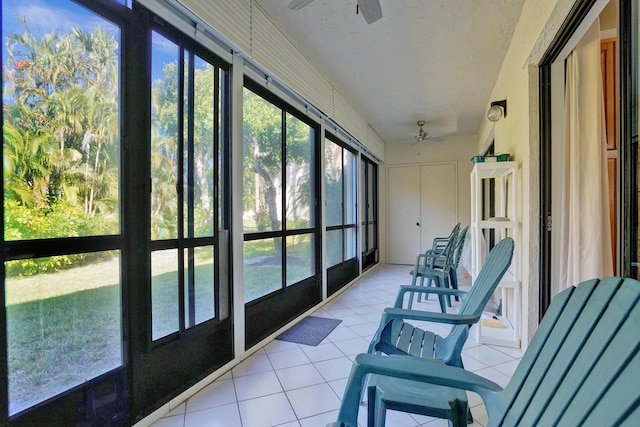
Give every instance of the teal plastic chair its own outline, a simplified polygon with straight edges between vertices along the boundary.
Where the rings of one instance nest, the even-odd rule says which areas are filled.
[[[432,245],[431,249],[424,251],[429,252],[437,254],[438,253],[442,253],[448,244],[454,240],[458,233],[461,225],[461,223],[457,223],[452,229],[448,237],[437,237],[432,240]]]
[[[463,230],[459,232],[458,240],[454,252],[452,264],[450,268],[450,282],[453,289],[459,289],[458,282],[457,271],[463,250],[469,226],[466,226]],[[458,301],[458,297],[456,296],[456,301]]]
[[[475,392],[483,399],[488,417],[487,427],[506,426],[553,426],[564,427],[587,426],[640,426],[640,383],[637,376],[640,371],[640,281],[614,277],[601,280],[595,279],[565,290],[554,298],[508,385],[504,388],[485,378],[457,367],[409,356],[385,356],[370,354],[361,354],[356,357],[347,384],[337,421],[326,427],[356,427],[360,393],[365,379],[369,374],[412,382],[413,398],[432,393],[434,386],[449,393],[452,389]],[[368,403],[375,406],[369,413],[375,417],[380,404],[378,394]],[[459,412],[455,421],[460,425],[466,421],[465,412]],[[423,408],[432,405],[433,401],[422,399]],[[408,404],[404,409],[410,411],[417,409]],[[395,409],[402,410],[400,402],[396,402]],[[377,419],[369,422],[375,425]]]
[[[434,284],[439,287],[451,287],[451,271],[455,257],[456,249],[459,243],[459,237],[461,233],[454,228],[453,235],[439,252],[433,250],[429,250],[417,256],[411,274],[413,276],[411,285],[415,287],[418,282],[419,286],[424,286],[425,278],[429,285]],[[451,306],[450,296],[438,295],[439,300],[442,313],[446,313],[445,300],[448,306]],[[409,303],[409,308],[412,308],[413,298],[412,293]],[[418,302],[421,302],[422,294],[418,293]],[[463,231],[465,235],[467,227]]]
[[[460,354],[468,335],[470,326],[478,322],[486,305],[511,263],[514,249],[514,240],[507,236],[492,249],[469,292],[459,290],[433,287],[405,286],[400,287],[394,307],[384,309],[379,328],[368,347],[368,353],[398,354],[440,360],[449,365],[463,367]],[[427,294],[432,293],[440,295],[459,295],[463,301],[458,313],[436,313],[402,308],[406,295],[412,292]],[[447,337],[442,337],[432,332],[415,327],[404,320],[437,322],[453,325]]]
[[[432,287],[421,287],[401,286],[393,308],[386,308],[382,316],[379,328],[368,347],[368,354],[404,355],[435,360],[454,366],[463,367],[461,352],[469,334],[470,327],[479,320],[486,305],[511,263],[514,247],[513,239],[507,237],[499,242],[490,253],[469,292],[452,289],[444,289]],[[431,293],[460,296],[464,301],[458,313],[436,313],[402,308],[406,294],[412,292]],[[404,320],[426,321],[453,325],[447,337],[442,337],[430,331],[415,327]],[[452,408],[447,402],[436,411],[431,407],[426,415],[451,419],[453,412],[460,410],[462,402],[466,405],[466,400],[458,402]],[[371,385],[381,389],[386,389],[375,376],[371,381]],[[386,403],[393,406],[395,395],[387,393]]]

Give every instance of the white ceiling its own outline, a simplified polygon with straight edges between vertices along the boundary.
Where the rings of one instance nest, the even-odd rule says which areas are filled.
[[[522,8],[523,0],[380,0],[383,13],[383,19],[368,25],[361,15],[356,15],[356,0],[316,0],[299,11],[288,9],[289,0],[255,0],[290,39],[343,94],[382,139],[389,144],[400,141],[409,141],[418,129],[417,120],[427,120],[425,128],[433,137],[476,134],[484,117],[489,98]]]

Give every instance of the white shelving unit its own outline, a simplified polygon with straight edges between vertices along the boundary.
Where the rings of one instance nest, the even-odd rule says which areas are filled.
[[[514,255],[509,269],[498,286],[501,302],[501,316],[491,317],[484,317],[474,327],[478,342],[520,348],[521,290],[519,249],[520,243],[518,213],[518,162],[509,162],[493,162],[475,163],[471,173],[471,220],[470,229],[472,248],[472,280],[475,281],[475,275],[479,272],[490,249],[491,240],[495,244],[507,236],[513,238],[515,243]]]

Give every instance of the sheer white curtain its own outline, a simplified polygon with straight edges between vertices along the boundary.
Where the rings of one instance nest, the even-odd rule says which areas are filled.
[[[601,72],[599,20],[596,21],[567,58],[566,72],[564,150],[564,164],[561,173],[563,177],[561,226],[560,290],[591,278],[612,275],[613,267],[612,263],[606,154],[603,88]]]

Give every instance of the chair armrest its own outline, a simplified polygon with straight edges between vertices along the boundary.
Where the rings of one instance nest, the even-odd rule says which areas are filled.
[[[491,420],[491,414],[501,406],[500,395],[502,389],[499,385],[485,378],[463,369],[411,356],[384,356],[365,354],[359,354],[354,361],[346,387],[342,403],[336,423],[330,424],[326,427],[357,427],[357,414],[364,380],[368,374],[375,374],[451,387],[478,393],[482,397]]]
[[[414,269],[420,265],[420,260],[424,259],[424,265],[431,265],[432,265],[434,261],[439,261],[437,260],[444,261],[446,256],[440,252],[433,252],[429,250],[424,253],[421,253],[416,256],[416,260],[414,264]],[[427,264],[427,260],[433,260],[428,264]]]
[[[471,325],[479,321],[480,317],[479,315],[463,315],[448,313],[429,312],[416,310],[411,310],[399,308],[386,308],[382,316],[380,325],[383,325],[392,319],[415,320],[456,325],[462,324]]]
[[[464,300],[468,292],[457,289],[434,287],[415,286],[405,285],[401,285],[395,302],[394,307],[401,308],[403,304],[404,296],[409,292],[413,293],[434,294],[441,295],[460,296]]]
[[[398,355],[386,356],[367,354],[360,354],[355,359],[354,368],[370,373],[452,387],[477,393],[482,396],[486,393],[500,393],[504,389],[496,383],[486,378],[461,368],[447,365],[437,361],[409,356]]]
[[[431,277],[444,274],[443,270],[441,265],[431,265],[426,266],[419,266],[410,272],[411,275],[415,275],[418,277],[424,276],[425,277]]]
[[[442,247],[443,243],[446,246],[450,239],[450,237],[435,237],[432,241],[432,248],[435,249]]]

